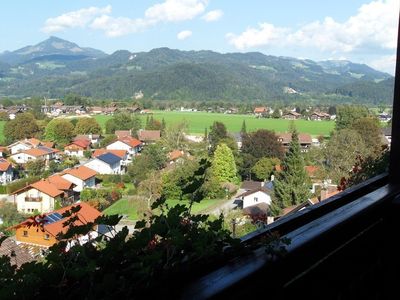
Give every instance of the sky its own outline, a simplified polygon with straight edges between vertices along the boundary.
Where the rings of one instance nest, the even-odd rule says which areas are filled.
[[[344,59],[359,63],[364,63],[379,70],[394,74],[399,10],[400,0],[273,0],[156,0],[152,1],[142,0],[131,1],[75,0],[54,1],[48,0],[15,0],[0,2],[0,52],[16,50],[25,46],[37,44],[51,36],[55,36],[76,43],[80,46],[95,48],[108,53],[123,49],[133,52],[148,51],[154,48],[165,47],[183,50],[211,50],[223,53],[232,52],[260,52],[268,55],[285,56],[311,60]]]

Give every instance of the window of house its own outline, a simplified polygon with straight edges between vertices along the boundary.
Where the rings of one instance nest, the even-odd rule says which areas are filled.
[[[49,234],[45,234],[44,237],[45,240],[49,240],[50,237]]]
[[[258,197],[254,197],[254,202],[258,202]]]
[[[23,236],[26,237],[28,236],[28,231],[24,230],[23,232]]]

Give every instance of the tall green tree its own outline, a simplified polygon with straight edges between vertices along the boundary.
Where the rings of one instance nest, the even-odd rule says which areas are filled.
[[[241,129],[240,133],[242,137],[243,136],[247,134],[247,128],[245,120],[243,120]]]
[[[130,113],[121,113],[119,114],[115,114],[111,119],[106,122],[106,133],[111,134],[115,133],[116,130],[132,130],[133,135],[134,134],[141,128],[141,120],[139,116],[128,114]]]
[[[261,129],[254,132],[250,133],[245,136],[242,141],[242,149],[241,147],[242,153],[249,154],[255,158],[259,159],[263,157],[270,157],[283,158],[284,150],[281,143],[279,142],[277,137],[274,132],[265,129]]]
[[[28,113],[23,113],[21,114],[17,114],[16,118],[12,120],[6,121],[4,128],[4,134],[8,142],[10,143],[14,141],[26,138],[30,138],[36,136],[40,131],[39,127],[36,120],[32,114]]]
[[[342,129],[349,128],[352,126],[353,122],[360,118],[366,117],[370,116],[367,108],[363,106],[347,105],[337,106],[336,126],[336,130],[340,130]]]
[[[214,155],[211,166],[211,173],[213,178],[219,183],[229,182],[234,183],[238,183],[237,171],[235,161],[233,154],[231,150],[227,145],[222,143],[217,146]]]
[[[79,118],[76,123],[75,126],[74,133],[77,134],[99,134],[103,131],[97,121],[93,118]]]
[[[254,175],[253,178],[260,180],[264,180],[269,179],[275,169],[275,165],[280,165],[281,161],[277,158],[272,158],[264,157],[257,161],[253,167],[251,169],[252,174]]]
[[[60,145],[64,145],[70,142],[70,141],[74,135],[74,127],[70,121],[65,119],[52,119],[47,125],[45,129],[45,138],[48,140],[55,142],[55,143]]]
[[[381,129],[379,121],[376,117],[365,117],[357,119],[353,122],[351,128],[358,132],[362,138],[366,147],[367,147],[374,153],[379,153],[382,148],[382,136]]]
[[[221,122],[215,121],[211,127],[210,126],[210,131],[208,135],[209,142],[210,146],[210,153],[214,153],[215,150],[217,146],[221,141],[222,140],[229,137],[225,124]]]
[[[282,163],[282,171],[277,174],[274,184],[275,201],[273,212],[277,213],[281,209],[294,205],[297,205],[309,199],[311,195],[310,191],[311,183],[310,179],[305,169],[305,165],[304,160],[301,154],[297,130],[292,133],[292,140],[288,150]]]

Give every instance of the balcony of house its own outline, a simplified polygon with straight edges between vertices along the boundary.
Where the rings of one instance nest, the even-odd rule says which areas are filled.
[[[42,202],[43,198],[39,196],[36,197],[32,196],[26,196],[25,198],[25,202]]]

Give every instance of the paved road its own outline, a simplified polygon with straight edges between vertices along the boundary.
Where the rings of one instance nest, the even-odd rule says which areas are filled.
[[[244,192],[244,190],[239,189],[235,195],[230,199],[219,206],[213,209],[213,210],[207,213],[212,214],[219,216],[222,212],[225,215],[230,211],[236,208],[237,206],[236,199],[237,201],[238,197],[236,197]]]

